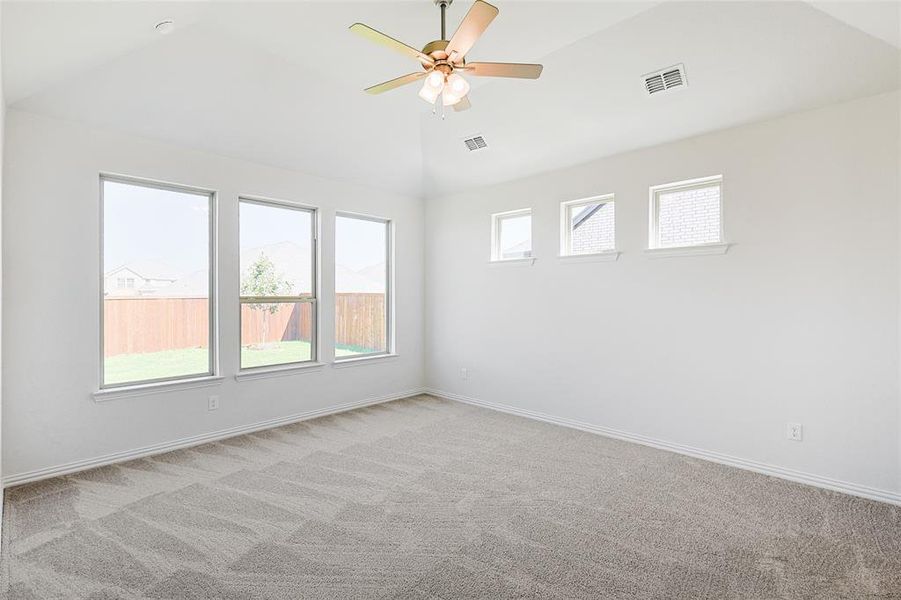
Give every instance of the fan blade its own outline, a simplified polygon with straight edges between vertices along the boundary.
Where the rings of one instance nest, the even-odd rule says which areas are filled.
[[[458,112],[467,110],[472,107],[467,94],[467,96],[463,97],[460,101],[453,105],[453,109]]]
[[[464,68],[467,73],[474,76],[495,77],[521,78],[526,79],[537,79],[541,74],[543,66],[539,64],[505,63],[479,62],[467,63]]]
[[[448,56],[453,56],[452,60],[456,61],[463,57],[472,47],[497,15],[499,11],[496,7],[481,0],[476,0],[466,15],[449,42],[445,50]]]
[[[350,26],[350,30],[374,42],[418,60],[428,65],[433,66],[434,62],[432,58],[418,50],[401,42],[362,23],[356,23]]]
[[[373,95],[380,94],[413,82],[423,78],[429,73],[425,71],[421,71],[408,74],[370,87],[365,89],[366,92]]]

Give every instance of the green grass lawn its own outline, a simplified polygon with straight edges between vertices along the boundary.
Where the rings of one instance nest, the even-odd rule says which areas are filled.
[[[209,369],[209,357],[207,349],[197,348],[138,354],[123,354],[105,358],[105,385],[115,384],[182,376],[195,374],[200,375],[207,373]]]
[[[138,354],[124,354],[105,358],[105,384],[110,385],[192,375],[202,375],[208,372],[209,354],[205,348],[189,348],[185,349]],[[268,344],[263,348],[241,347],[241,368],[252,368],[262,366],[270,366],[309,360],[311,353],[310,343],[303,341],[290,341]],[[369,349],[345,346],[338,346],[335,351],[336,356],[345,356],[373,352]]]
[[[267,343],[263,348],[251,347],[241,347],[241,368],[245,369],[263,366],[269,366],[311,360],[311,348],[309,342],[301,341]]]

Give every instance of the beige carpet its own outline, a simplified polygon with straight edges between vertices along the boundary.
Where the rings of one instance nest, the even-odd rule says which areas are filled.
[[[10,599],[184,599],[443,598],[764,599],[901,598],[901,508],[828,492],[644,447],[424,396],[382,405],[7,490],[5,499],[2,584]]]

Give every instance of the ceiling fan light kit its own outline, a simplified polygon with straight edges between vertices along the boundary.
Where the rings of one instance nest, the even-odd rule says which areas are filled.
[[[427,76],[419,93],[419,96],[424,100],[432,104],[434,104],[442,93],[445,87],[445,83],[443,74],[437,71],[432,71]]]
[[[465,110],[471,107],[468,96],[471,86],[460,72],[479,77],[499,77],[529,79],[538,79],[542,70],[541,64],[502,63],[466,63],[465,56],[498,14],[498,8],[481,0],[476,0],[450,40],[446,40],[446,9],[454,0],[434,0],[441,12],[441,39],[432,41],[419,50],[361,23],[355,23],[350,30],[372,41],[404,54],[419,61],[424,71],[410,73],[368,88],[364,91],[371,94],[379,94],[425,78],[418,96],[434,106],[433,112],[444,118],[444,107],[451,106],[457,111]]]

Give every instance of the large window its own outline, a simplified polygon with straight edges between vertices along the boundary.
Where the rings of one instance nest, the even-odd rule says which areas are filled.
[[[492,234],[491,261],[497,261],[532,258],[531,209],[524,209],[492,215]]]
[[[213,226],[214,196],[212,192],[106,176],[101,178],[102,252],[101,388],[202,376],[214,374],[215,350],[213,323]]]
[[[605,253],[614,251],[616,246],[615,233],[615,207],[613,194],[600,197],[561,203],[561,221],[562,225],[561,248],[561,255],[568,256]]]
[[[724,241],[722,219],[722,177],[717,176],[657,186],[650,189],[650,213],[649,244],[650,248],[677,248],[720,244]]]
[[[317,358],[316,337],[316,222],[314,210],[285,203],[240,198],[240,368],[248,369],[313,361]]]
[[[337,360],[390,353],[391,349],[391,224],[389,220],[348,214],[339,214],[336,219],[335,230],[335,289],[336,293],[335,326],[335,354]]]

